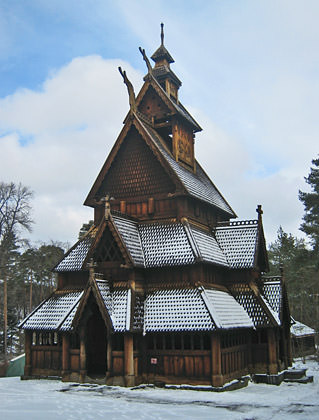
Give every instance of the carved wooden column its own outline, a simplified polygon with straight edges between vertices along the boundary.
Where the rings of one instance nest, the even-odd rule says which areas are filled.
[[[212,381],[212,385],[216,387],[222,386],[223,384],[222,368],[221,363],[221,352],[220,335],[217,333],[213,333],[211,337],[211,363]]]
[[[66,376],[69,372],[69,362],[70,358],[69,356],[70,342],[70,338],[69,334],[63,334],[62,337],[62,377]]]
[[[87,374],[86,365],[86,348],[85,335],[85,331],[83,327],[80,332],[80,380],[81,382],[85,382],[86,372]]]
[[[269,374],[275,374],[278,372],[277,363],[276,339],[274,329],[270,328],[267,332],[268,342],[268,368]]]
[[[126,386],[135,386],[134,363],[133,339],[133,337],[132,333],[126,333],[124,336],[124,366],[125,382]]]
[[[32,371],[32,356],[31,352],[32,340],[32,331],[28,330],[25,330],[25,362],[24,375],[26,376],[30,376]]]

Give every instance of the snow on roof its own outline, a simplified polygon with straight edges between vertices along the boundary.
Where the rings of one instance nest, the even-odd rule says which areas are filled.
[[[127,319],[130,314],[130,305],[131,297],[128,289],[115,289],[111,293],[108,282],[104,280],[96,280],[97,285],[103,300],[103,301],[111,319],[114,331],[119,332],[123,332],[130,329],[130,327],[127,323]]]
[[[145,263],[144,258],[144,254],[142,248],[141,240],[138,228],[138,223],[124,217],[119,217],[113,214],[113,219],[116,226],[135,264],[138,265],[144,266]]]
[[[273,325],[269,316],[263,308],[254,293],[248,285],[240,284],[234,284],[229,286],[230,291],[236,300],[245,310],[253,322],[254,327],[265,327]]]
[[[168,266],[184,265],[191,264],[195,262],[194,254],[183,226],[181,223],[166,223],[141,224],[139,226],[139,230],[141,238],[142,246],[144,252],[145,264],[146,267]]]
[[[26,319],[22,321],[20,325],[23,329],[42,330],[58,330],[62,327],[64,331],[69,329],[73,318],[71,320],[71,313],[75,314],[75,308],[78,304],[83,294],[83,291],[57,291],[32,312]]]
[[[118,213],[114,212],[111,219],[132,259],[133,265],[147,268],[154,267],[176,266],[193,264],[200,261],[237,269],[252,268],[254,265],[258,233],[257,221],[232,222],[226,226],[220,226],[216,228],[215,234],[195,226],[187,222],[183,223],[166,221],[147,223],[140,223]],[[56,266],[55,271],[76,271],[81,270],[84,261],[92,245],[97,228],[93,229],[94,234],[88,235],[80,241],[67,253],[62,261]],[[268,285],[264,295],[270,296],[275,293]],[[274,297],[270,303],[273,309]]]
[[[291,327],[291,334],[296,337],[308,336],[313,335],[315,334],[315,330],[312,328],[298,321],[294,320],[294,324]]]
[[[64,257],[59,264],[55,267],[54,271],[58,272],[73,271],[77,271],[81,270],[83,264],[89,250],[93,242],[93,238],[88,235],[78,242]]]
[[[269,304],[274,311],[275,311],[279,316],[281,312],[282,298],[282,289],[280,280],[279,278],[277,279],[269,280],[265,279],[262,287],[263,293]]]
[[[245,310],[234,298],[228,291],[219,290],[214,288],[206,288],[202,290],[202,296],[217,328],[227,329],[232,328],[251,328],[255,326]]]
[[[241,221],[231,222],[224,226],[218,226],[215,233],[217,241],[226,256],[228,262],[230,267],[239,269],[242,268],[253,268],[255,259],[256,248],[258,237],[258,220],[251,220],[249,221]]]
[[[202,298],[199,289],[180,289],[160,290],[154,291],[148,294],[145,300],[144,311],[144,332],[177,331],[211,331],[216,329],[216,328]]]
[[[137,294],[134,301],[133,323],[131,326],[131,315],[132,297],[130,289],[116,288],[111,292],[108,282],[104,280],[96,279],[96,284],[109,315],[115,332],[122,332],[131,330],[149,332],[172,331],[211,331],[217,329],[250,328],[257,326],[270,325],[269,319],[254,296],[246,292],[234,298],[226,289],[197,287],[192,288],[164,289],[149,292],[145,298]],[[57,292],[33,312],[21,325],[24,329],[43,330],[72,331],[72,322],[76,313],[83,292],[68,292]]]
[[[203,261],[212,263],[228,267],[228,263],[226,258],[224,254],[213,235],[209,232],[204,231],[194,227],[190,224],[189,226],[193,237],[195,241]]]

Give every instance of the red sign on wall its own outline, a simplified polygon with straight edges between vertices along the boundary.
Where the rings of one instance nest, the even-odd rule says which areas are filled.
[[[151,364],[156,365],[157,363],[157,358],[151,358]]]

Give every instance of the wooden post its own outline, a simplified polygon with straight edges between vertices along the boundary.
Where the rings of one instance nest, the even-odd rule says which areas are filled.
[[[85,382],[86,372],[87,374],[86,365],[86,350],[85,335],[85,331],[83,327],[82,328],[80,332],[80,382]]]
[[[133,340],[133,336],[132,333],[126,333],[124,336],[124,366],[125,382],[126,386],[135,386],[134,363]]]
[[[63,334],[62,339],[62,377],[68,374],[69,372],[69,362],[70,358],[69,357],[70,339],[69,334]]]
[[[154,198],[152,197],[151,196],[148,200],[148,214],[154,214],[155,209],[154,202]]]
[[[32,371],[32,357],[31,350],[32,340],[32,336],[33,332],[29,330],[25,330],[25,362],[24,375],[26,376],[30,376]]]
[[[113,368],[112,349],[112,335],[110,334],[108,334],[107,343],[107,364],[106,379],[110,378],[109,377],[113,376]]]
[[[268,370],[269,374],[274,374],[278,373],[277,362],[276,341],[275,332],[273,328],[269,328],[267,331],[268,343]]]
[[[291,345],[291,338],[290,327],[288,327],[288,331],[287,329],[284,334],[285,336],[285,345],[287,346],[287,350],[288,366],[292,366],[293,362],[292,348]]]
[[[221,354],[220,335],[217,333],[213,333],[211,337],[211,361],[212,385],[216,387],[222,386],[223,384],[222,368],[221,363]]]
[[[126,212],[126,201],[120,201],[120,212],[123,214],[127,213]]]

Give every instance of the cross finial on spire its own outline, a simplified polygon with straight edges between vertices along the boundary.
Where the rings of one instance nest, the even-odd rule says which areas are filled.
[[[258,205],[256,211],[258,214],[258,215],[262,215],[263,213],[262,206],[260,205]]]
[[[164,45],[164,23],[161,23],[161,45]]]
[[[262,217],[263,212],[262,207],[261,205],[257,205],[257,207],[256,211],[258,215],[258,222],[261,223]]]

